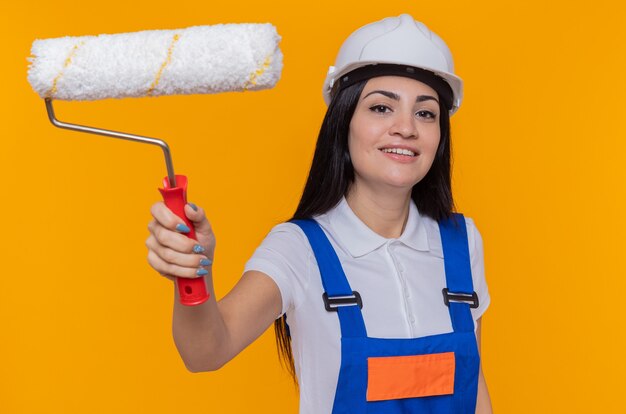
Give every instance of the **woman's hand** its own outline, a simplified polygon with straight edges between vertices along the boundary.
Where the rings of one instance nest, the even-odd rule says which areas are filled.
[[[176,346],[187,368],[192,372],[212,371],[218,369],[238,354],[265,331],[281,312],[282,304],[279,288],[269,275],[256,271],[246,271],[232,290],[217,303],[213,287],[212,272],[209,268],[210,264],[201,265],[201,259],[212,261],[215,247],[215,236],[202,208],[195,211],[189,204],[184,207],[185,213],[194,226],[197,241],[190,239],[176,227],[183,221],[160,201],[151,206],[151,213],[154,218],[148,225],[150,234],[145,243],[148,248],[148,262],[158,273],[175,282],[174,276],[189,278],[203,277],[196,271],[201,270],[207,271],[206,285],[210,298],[205,302],[196,306],[184,306],[178,300],[174,300],[173,323],[172,331]],[[200,247],[204,251],[194,252],[195,245]]]
[[[188,203],[184,209],[186,216],[192,222],[198,241],[186,237],[185,222],[177,216],[162,202],[157,202],[151,206],[151,213],[154,219],[147,225],[150,234],[145,243],[148,250],[148,262],[159,274],[175,282],[175,277],[195,278],[204,276],[207,272],[207,268],[212,264],[216,242],[215,236],[202,208],[198,207],[196,212]]]

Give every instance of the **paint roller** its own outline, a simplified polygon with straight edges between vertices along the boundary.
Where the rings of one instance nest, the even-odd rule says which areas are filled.
[[[272,24],[222,24],[192,27],[176,30],[151,30],[129,33],[57,38],[37,40],[32,43],[28,80],[32,87],[44,100],[49,119],[56,127],[156,145],[162,148],[165,158],[167,173],[159,190],[167,206],[192,229],[186,236],[196,239],[193,226],[184,213],[184,207],[187,202],[187,177],[175,173],[169,148],[164,140],[63,122],[55,117],[53,100],[93,100],[116,98],[190,94],[209,94],[232,91],[264,90],[273,87],[279,80],[282,68],[282,54],[278,46],[281,38]],[[192,306],[205,302],[209,297],[203,277],[192,279],[178,277],[176,281],[181,304]]]

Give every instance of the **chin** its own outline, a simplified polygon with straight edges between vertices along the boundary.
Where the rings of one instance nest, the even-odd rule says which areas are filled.
[[[409,190],[423,179],[423,177],[421,177],[410,179],[406,177],[398,177],[394,178],[389,178],[386,182],[387,185],[395,187],[399,189],[404,188],[409,189]]]
[[[400,182],[396,181],[394,182],[390,181],[385,183],[387,187],[393,188],[395,190],[401,190],[408,191],[410,192],[414,186],[414,185],[418,183],[413,181],[409,182]]]

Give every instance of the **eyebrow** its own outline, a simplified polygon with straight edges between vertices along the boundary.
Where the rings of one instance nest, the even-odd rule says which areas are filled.
[[[389,91],[381,90],[374,90],[363,97],[363,100],[364,99],[371,95],[375,93],[378,93],[383,95],[391,99],[398,101],[400,101],[400,96],[397,94]],[[420,95],[416,98],[416,102],[423,102],[429,100],[433,100],[439,103],[439,101],[434,97],[430,95]]]

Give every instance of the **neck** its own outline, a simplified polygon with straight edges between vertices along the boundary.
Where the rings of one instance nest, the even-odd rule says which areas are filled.
[[[382,192],[368,187],[360,186],[355,181],[346,194],[346,201],[357,217],[371,229],[382,237],[389,238],[398,238],[403,233],[408,217],[411,192],[404,189],[395,191],[394,190]]]

